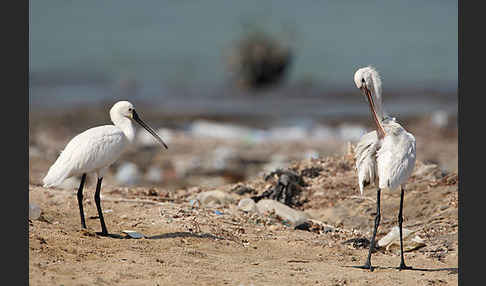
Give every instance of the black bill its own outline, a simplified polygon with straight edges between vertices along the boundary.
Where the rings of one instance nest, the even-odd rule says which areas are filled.
[[[135,110],[133,110],[133,119],[138,123],[144,128],[157,139],[157,141],[167,149],[168,149],[168,147],[164,142],[151,127],[141,120]]]

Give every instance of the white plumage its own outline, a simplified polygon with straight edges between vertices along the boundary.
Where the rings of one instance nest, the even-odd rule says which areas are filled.
[[[100,126],[89,129],[77,135],[68,143],[55,162],[50,168],[47,174],[43,180],[45,188],[58,185],[67,178],[73,176],[78,176],[84,173],[94,172],[97,177],[102,177],[105,170],[116,161],[131,141],[119,127],[112,125]]]
[[[102,235],[108,235],[102,214],[99,195],[103,176],[108,167],[114,163],[134,140],[135,134],[135,128],[132,120],[136,121],[157,139],[160,144],[167,148],[165,144],[152,128],[142,121],[139,117],[131,103],[127,101],[118,101],[110,110],[110,117],[114,125],[106,125],[91,128],[79,134],[70,140],[55,162],[49,169],[46,175],[43,179],[44,187],[56,186],[63,182],[67,177],[82,175],[81,182],[78,191],[78,201],[80,212],[82,228],[86,228],[82,203],[82,191],[87,173],[95,173],[98,179],[95,195],[95,199],[102,228]]]
[[[376,233],[380,220],[380,197],[381,189],[386,189],[393,190],[400,187],[400,204],[398,220],[400,234],[401,256],[401,261],[399,269],[411,269],[404,263],[402,234],[404,185],[414,169],[416,157],[416,145],[414,136],[408,132],[393,118],[386,116],[382,102],[382,82],[379,74],[373,67],[370,66],[358,69],[354,75],[354,82],[367,98],[372,116],[376,126],[376,130],[365,134],[361,138],[355,148],[356,169],[358,174],[358,182],[361,195],[363,195],[364,187],[373,184],[377,186],[377,208],[374,227],[367,259],[366,263],[358,268],[372,269],[371,264],[371,256],[372,250],[375,246],[375,239]]]
[[[412,172],[415,165],[415,161],[416,149],[414,136],[408,132],[393,118],[386,116],[383,108],[381,92],[381,79],[377,71],[372,67],[366,67],[358,70],[355,74],[355,82],[358,88],[362,89],[367,86],[370,96],[370,106],[378,131],[375,130],[363,135],[356,146],[355,151],[356,167],[358,174],[358,181],[361,194],[363,194],[364,187],[370,184],[374,184],[381,189],[388,189],[393,190],[404,184]],[[385,133],[380,135],[380,129]]]
[[[408,132],[399,124],[392,119],[387,119],[382,121],[383,128],[387,135],[383,139],[379,140],[377,131],[372,131],[363,135],[355,148],[356,167],[358,174],[358,181],[361,194],[363,195],[364,187],[370,184],[374,184],[381,189],[386,189],[395,190],[406,181],[411,174],[415,165],[415,160],[416,148],[414,136]]]

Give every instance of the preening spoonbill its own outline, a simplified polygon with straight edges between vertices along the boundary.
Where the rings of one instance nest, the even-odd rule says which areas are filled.
[[[79,134],[70,140],[55,162],[49,169],[46,176],[43,179],[44,187],[49,187],[58,185],[68,177],[82,175],[81,182],[77,194],[78,203],[80,212],[82,228],[86,228],[82,201],[83,197],[82,193],[87,173],[93,172],[97,177],[97,183],[94,197],[101,225],[102,230],[100,234],[106,236],[108,233],[104,220],[100,203],[100,193],[103,176],[108,167],[116,161],[134,139],[135,135],[135,129],[132,119],[138,123],[157,139],[157,141],[167,149],[168,147],[152,128],[142,121],[135,110],[133,105],[127,101],[118,101],[110,110],[110,117],[114,125],[106,125],[91,128]]]
[[[356,85],[361,91],[368,101],[373,119],[376,125],[377,130],[363,135],[355,148],[356,167],[358,174],[358,181],[361,194],[363,194],[363,188],[371,183],[377,186],[377,208],[372,238],[367,259],[363,266],[355,266],[358,268],[363,268],[373,270],[371,263],[371,254],[375,244],[375,239],[376,233],[380,220],[380,193],[381,189],[396,190],[399,186],[401,191],[398,218],[400,241],[401,261],[398,269],[412,269],[404,263],[402,232],[404,186],[412,171],[415,165],[416,155],[416,148],[415,139],[413,135],[405,130],[395,119],[387,116],[383,108],[381,80],[378,72],[372,67],[368,66],[363,68],[358,69],[354,75],[354,81]]]

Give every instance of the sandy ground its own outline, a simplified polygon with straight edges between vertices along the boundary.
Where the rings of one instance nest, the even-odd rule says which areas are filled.
[[[336,145],[329,153],[336,151],[334,155],[324,155],[316,159],[294,160],[288,168],[301,175],[308,186],[302,187],[301,204],[297,209],[306,212],[316,221],[329,227],[325,232],[321,227],[308,230],[296,229],[272,213],[260,215],[239,210],[237,206],[240,199],[248,197],[252,194],[236,195],[235,186],[244,186],[254,189],[258,195],[276,183],[275,179],[264,181],[263,176],[254,174],[212,184],[187,186],[177,184],[125,187],[119,186],[109,177],[104,181],[101,199],[108,230],[115,237],[104,237],[97,234],[100,226],[93,198],[94,182],[90,181],[84,191],[84,205],[88,230],[81,230],[75,189],[42,188],[39,181],[55,158],[45,150],[43,156],[31,156],[29,164],[30,175],[29,200],[40,206],[43,215],[38,219],[29,221],[29,285],[458,285],[458,215],[457,130],[431,130],[421,121],[409,122],[419,142],[428,142],[417,144],[419,161],[407,187],[404,208],[404,227],[411,230],[424,241],[424,246],[405,252],[405,260],[414,270],[399,271],[395,268],[401,263],[397,247],[379,249],[373,254],[372,263],[376,268],[373,272],[347,267],[364,263],[369,248],[356,243],[345,243],[348,239],[370,238],[375,210],[375,190],[368,188],[363,199],[359,194],[351,151],[336,152],[347,148]],[[382,216],[376,239],[383,238],[397,223],[399,192],[383,191],[382,196]],[[196,194],[211,190],[220,190],[230,194],[233,200],[222,204],[200,205],[190,203]],[[123,230],[133,230],[145,235],[140,239],[128,238]],[[59,146],[72,135],[59,130]],[[303,175],[312,168],[319,171],[314,176]],[[30,128],[31,138],[36,138],[36,128]],[[183,147],[170,149],[175,153],[185,151]]]

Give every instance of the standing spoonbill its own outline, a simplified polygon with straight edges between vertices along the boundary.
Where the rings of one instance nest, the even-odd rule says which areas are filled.
[[[354,75],[354,81],[356,85],[366,97],[368,101],[373,119],[376,125],[377,130],[363,135],[357,145],[355,156],[358,175],[358,181],[361,194],[363,196],[363,188],[368,185],[373,184],[377,187],[377,209],[374,223],[374,227],[367,259],[364,265],[354,267],[373,270],[371,263],[371,254],[375,244],[375,238],[380,219],[380,193],[381,189],[396,190],[399,186],[401,191],[398,218],[400,241],[401,260],[398,270],[413,268],[405,265],[403,251],[402,228],[403,217],[402,216],[404,192],[404,185],[411,174],[415,165],[416,155],[416,146],[414,136],[408,132],[393,118],[386,116],[382,103],[382,93],[381,80],[378,72],[372,67],[368,66],[363,68],[358,69]]]
[[[97,177],[97,184],[94,198],[97,208],[102,230],[100,234],[104,236],[108,236],[108,232],[104,220],[100,203],[100,192],[103,175],[111,164],[113,164],[134,140],[135,134],[135,128],[132,120],[137,122],[156,138],[159,143],[168,149],[167,145],[163,141],[151,127],[141,120],[131,103],[127,101],[118,101],[110,110],[110,117],[114,125],[106,125],[91,128],[79,134],[70,140],[55,162],[49,169],[47,174],[43,179],[44,187],[49,187],[59,185],[64,180],[69,177],[82,175],[81,182],[77,194],[77,196],[81,219],[81,226],[86,229],[82,200],[84,195],[82,193],[87,173],[93,172]]]

